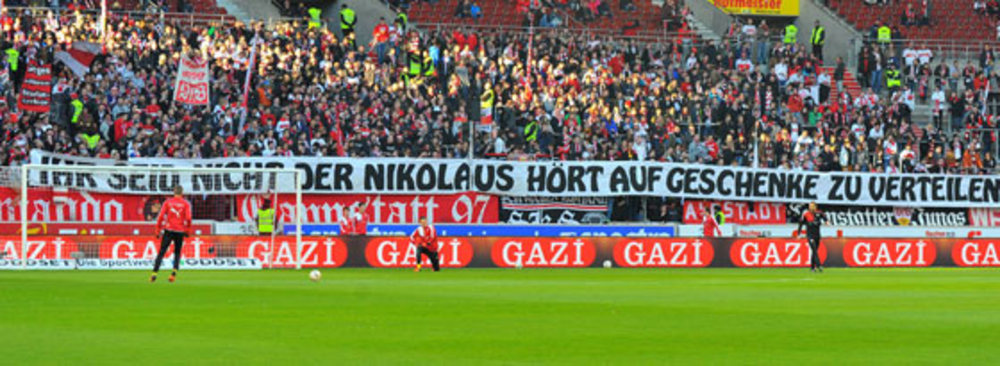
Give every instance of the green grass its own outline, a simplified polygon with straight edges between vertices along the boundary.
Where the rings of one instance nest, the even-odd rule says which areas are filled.
[[[307,281],[307,271],[260,271],[254,272],[182,271],[179,283],[146,283],[147,272],[0,272],[0,363],[11,365],[38,364],[241,364],[629,364],[1000,364],[1000,271],[984,269],[831,269],[819,276],[803,270],[766,269],[633,270],[619,269],[524,270],[468,269],[416,274],[403,270],[340,269],[326,271],[320,284]]]

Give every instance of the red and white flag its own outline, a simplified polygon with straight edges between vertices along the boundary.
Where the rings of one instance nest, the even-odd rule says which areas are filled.
[[[102,48],[100,44],[89,42],[78,41],[73,43],[71,47],[68,51],[59,51],[55,53],[54,57],[56,61],[64,63],[77,77],[83,78],[89,69],[96,56],[101,53]]]

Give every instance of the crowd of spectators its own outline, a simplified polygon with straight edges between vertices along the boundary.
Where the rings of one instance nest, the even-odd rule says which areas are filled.
[[[17,14],[4,23],[4,49],[17,48],[23,66],[30,58],[51,64],[53,53],[77,41],[99,42],[104,47],[82,79],[58,62],[53,64],[53,109],[48,115],[17,110],[18,83],[24,72],[14,72],[0,82],[5,97],[0,102],[0,164],[23,164],[30,149],[117,159],[136,157],[326,156],[464,158],[599,160],[638,160],[748,166],[828,171],[911,172],[979,174],[995,170],[996,117],[981,113],[982,94],[965,92],[961,98],[945,99],[952,116],[962,115],[960,128],[920,127],[912,122],[914,80],[882,96],[867,90],[856,100],[842,90],[831,94],[831,83],[843,80],[844,62],[834,64],[834,75],[822,70],[805,45],[768,42],[762,49],[764,23],[751,35],[728,38],[719,44],[687,40],[644,44],[558,30],[534,33],[478,34],[466,31],[406,32],[393,24],[372,44],[362,44],[324,28],[309,28],[305,21],[274,24],[217,24],[198,26],[163,23],[158,19],[116,19],[103,39],[92,17],[78,14]],[[172,102],[172,85],[182,54],[211,62],[211,106],[197,109]],[[72,100],[80,100],[84,107],[78,123],[71,123]],[[247,102],[243,107],[243,82],[248,71],[253,71]],[[893,64],[892,56],[883,56],[876,64]],[[973,127],[991,129],[993,133],[971,133]],[[0,68],[10,70],[9,59],[3,59]]]

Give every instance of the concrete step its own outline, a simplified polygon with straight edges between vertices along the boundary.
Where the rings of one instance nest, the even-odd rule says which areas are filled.
[[[218,5],[223,8],[231,15],[242,21],[275,19],[280,18],[281,15],[277,7],[272,4],[270,0],[216,0]]]

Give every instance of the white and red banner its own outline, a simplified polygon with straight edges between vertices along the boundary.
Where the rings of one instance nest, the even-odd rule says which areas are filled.
[[[702,224],[701,216],[706,208],[720,209],[725,215],[725,224],[756,225],[770,225],[786,223],[786,206],[781,203],[728,201],[715,201],[685,200],[684,207],[683,224]]]
[[[1000,209],[996,208],[981,208],[969,208],[968,211],[970,225],[978,227],[1000,227]]]
[[[66,51],[59,51],[54,54],[55,60],[64,63],[78,78],[83,78],[89,70],[90,66],[98,54],[100,54],[102,48],[100,44],[91,42],[78,41],[73,43],[71,47]]]
[[[420,217],[425,217],[432,223],[458,223],[465,224],[498,223],[498,198],[491,195],[468,192],[456,194],[420,195],[340,195],[306,194],[301,197],[304,210],[303,223],[336,223],[340,221],[344,208],[351,208],[352,212],[363,204],[368,203],[367,214],[371,223],[417,223]],[[238,199],[239,205],[237,210],[239,219],[244,222],[255,222],[256,214],[264,199],[271,199],[274,195],[240,195]],[[293,222],[295,197],[290,194],[278,194],[276,203],[272,202],[277,212],[279,221],[288,223]]]
[[[817,203],[823,205],[910,207],[995,207],[1000,204],[1000,177],[995,176],[786,171],[781,170],[651,162],[520,162],[487,160],[358,158],[310,157],[246,157],[210,159],[133,158],[128,160],[128,165],[152,165],[168,167],[215,167],[238,168],[261,167],[298,169],[302,174],[301,190],[307,193],[340,194],[451,194],[471,192],[504,196],[547,197],[655,196],[705,200],[792,203]],[[260,193],[265,173],[248,171],[239,173],[205,173],[177,172],[157,174],[158,181],[151,181],[148,173],[104,172],[91,173],[88,179],[60,182],[61,185],[106,192],[151,193],[168,193],[173,184],[155,184],[159,182],[177,183],[193,194],[209,193],[252,194]],[[69,156],[32,151],[31,163],[100,165]],[[280,193],[293,193],[294,184],[279,184],[274,187]],[[42,184],[46,175],[36,172],[28,176],[32,183]]]
[[[202,60],[192,59],[185,57],[179,63],[179,67],[174,92],[174,100],[179,103],[202,106],[208,105],[210,95],[209,70],[207,61]]]
[[[43,223],[77,221],[104,222],[139,221],[151,221],[155,219],[151,197],[162,201],[162,197],[84,192],[86,191],[31,188],[28,194],[28,217],[31,223]],[[10,188],[0,187],[0,222],[20,222],[20,193]]]
[[[42,64],[36,60],[32,59],[28,63],[23,82],[20,97],[18,101],[18,107],[23,111],[27,111],[41,113],[46,113],[50,111],[52,84],[51,65],[46,64]]]

